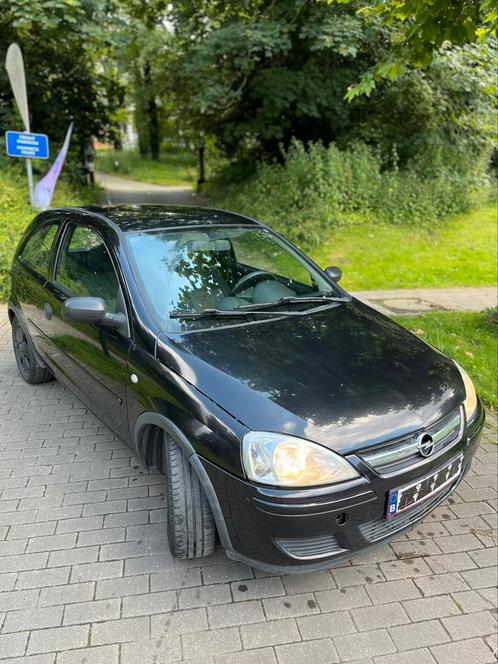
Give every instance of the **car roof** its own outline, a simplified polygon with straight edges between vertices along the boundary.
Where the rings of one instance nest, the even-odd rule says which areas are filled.
[[[260,225],[257,221],[236,213],[218,209],[198,206],[170,205],[146,205],[90,206],[86,207],[51,210],[50,213],[81,213],[83,217],[93,217],[103,222],[107,221],[116,226],[123,232],[130,232],[169,229],[180,227],[243,225]]]

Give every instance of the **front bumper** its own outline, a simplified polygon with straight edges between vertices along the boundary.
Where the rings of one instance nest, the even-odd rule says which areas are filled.
[[[302,573],[330,567],[335,561],[377,544],[412,526],[444,500],[456,487],[468,470],[478,445],[484,421],[484,412],[480,403],[478,414],[465,430],[457,443],[419,465],[393,477],[382,477],[355,455],[347,457],[361,473],[361,477],[346,484],[300,490],[290,490],[259,486],[236,477],[205,460],[200,459],[216,492],[230,541],[227,551],[228,557],[272,573]],[[437,470],[461,453],[464,457],[462,473],[453,483],[419,505],[392,519],[385,519],[388,490],[410,483]]]

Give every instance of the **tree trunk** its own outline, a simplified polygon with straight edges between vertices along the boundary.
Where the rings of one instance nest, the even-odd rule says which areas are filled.
[[[147,95],[147,110],[149,130],[149,137],[150,151],[152,159],[157,161],[159,159],[160,145],[159,131],[158,110],[152,83],[150,63],[146,62],[144,69],[144,79]]]

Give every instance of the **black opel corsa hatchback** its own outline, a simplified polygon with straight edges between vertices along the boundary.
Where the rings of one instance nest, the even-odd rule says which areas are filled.
[[[387,318],[352,297],[338,286],[339,268],[321,269],[279,235],[252,219],[224,211],[194,207],[134,206],[126,207],[49,210],[37,216],[25,234],[14,258],[9,309],[16,360],[22,377],[32,384],[57,378],[98,415],[149,466],[156,466],[166,477],[169,545],[177,558],[201,557],[212,553],[217,536],[230,558],[276,573],[316,570],[407,528],[425,516],[456,487],[469,468],[484,421],[484,412],[469,376],[456,363]]]

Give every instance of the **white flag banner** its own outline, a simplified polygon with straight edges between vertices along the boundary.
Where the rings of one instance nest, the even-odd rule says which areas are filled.
[[[45,209],[49,207],[54,193],[56,184],[64,164],[65,158],[67,154],[73,129],[74,123],[75,122],[71,121],[62,147],[53,164],[47,173],[36,185],[34,191],[34,206],[38,209]]]
[[[20,48],[15,42],[9,46],[6,56],[5,66],[17,105],[25,127],[26,132],[30,132],[30,127],[28,107],[26,86],[24,66],[22,53]]]

